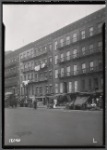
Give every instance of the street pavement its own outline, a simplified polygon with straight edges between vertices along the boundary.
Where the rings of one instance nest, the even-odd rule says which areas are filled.
[[[83,111],[79,110],[79,111],[74,110],[70,110],[56,109],[57,110],[52,109],[40,108],[36,110],[32,108],[22,107],[23,108],[20,107],[16,108],[5,108],[5,145],[13,145],[28,146],[26,145],[33,146],[84,146],[102,146],[103,140],[103,121],[102,123],[103,112],[101,111]]]

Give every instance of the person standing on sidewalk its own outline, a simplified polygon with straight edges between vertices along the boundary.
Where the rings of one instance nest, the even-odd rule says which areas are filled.
[[[34,108],[37,109],[37,100],[35,95],[34,104]]]

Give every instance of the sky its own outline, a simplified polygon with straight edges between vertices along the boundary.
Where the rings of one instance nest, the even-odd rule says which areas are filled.
[[[6,37],[5,42],[6,40],[5,49],[6,51],[13,50],[15,50],[22,47],[23,46],[35,41],[59,29],[67,25],[96,11],[106,6],[104,5],[79,5],[81,4],[73,5],[27,5],[9,5],[4,4],[3,7],[3,22],[6,28],[6,32],[5,35]]]

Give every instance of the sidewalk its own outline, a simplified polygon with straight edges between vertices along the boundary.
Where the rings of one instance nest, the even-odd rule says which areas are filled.
[[[53,109],[64,109],[66,107],[64,106],[58,106],[54,108],[47,108],[47,106],[45,105],[40,105],[36,107],[40,108]]]

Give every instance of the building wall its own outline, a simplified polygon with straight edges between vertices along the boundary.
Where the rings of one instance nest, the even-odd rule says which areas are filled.
[[[69,65],[72,73],[74,70],[74,65],[77,65],[78,70],[82,70],[82,64],[84,63],[86,64],[86,68],[87,68],[91,67],[89,65],[92,60],[94,64],[94,67],[97,67],[99,64],[99,60],[101,64],[102,60],[103,60],[102,57],[103,51],[102,46],[98,47],[98,42],[101,42],[100,45],[102,44],[102,26],[104,22],[105,18],[104,17],[104,12],[99,11],[101,12],[99,13],[93,14],[81,20],[83,21],[78,21],[77,25],[75,22],[75,27],[71,25],[71,31],[69,28],[69,33],[63,34],[62,32],[62,35],[54,39],[53,43],[54,51],[53,49],[54,57],[57,55],[58,55],[58,59],[59,63],[54,65],[54,88],[55,90],[55,85],[58,84],[58,93],[60,93],[60,84],[66,82],[68,87],[68,82],[70,82],[72,81],[73,90],[72,90],[74,93],[74,81],[78,81],[78,91],[89,91],[88,84],[88,79],[91,78],[91,80],[94,80],[95,76],[97,79],[97,75],[99,72],[98,81],[98,89],[101,89],[100,83],[103,75],[102,69],[99,71],[95,73],[91,73],[91,77],[88,73],[84,76],[79,75],[74,77],[73,76],[60,79],[59,77],[56,80],[55,75],[55,70],[59,70],[58,71],[59,76],[61,74],[61,68],[65,68],[64,69],[65,74],[67,70],[66,69]],[[67,58],[66,55],[69,50],[70,54],[70,58],[72,58],[72,60],[67,62],[60,63],[61,59],[61,55],[63,54],[65,59]],[[82,47],[85,47],[87,53],[89,53],[87,56],[83,57],[82,55],[81,57],[82,51]],[[77,55],[80,55],[78,59],[73,59],[73,53],[74,49],[77,49]],[[85,89],[82,88],[81,84],[81,80],[85,79]],[[69,35],[70,40],[70,44],[68,46],[66,43],[66,39]],[[77,36],[77,41],[73,42],[73,36],[76,32]],[[93,34],[91,37],[89,31],[90,27],[93,27]],[[82,38],[81,31],[85,31],[85,37],[83,40]],[[89,54],[91,44],[92,46],[93,44],[93,50],[92,55],[90,52]],[[95,90],[95,85],[92,85],[92,89],[90,90]],[[57,41],[57,48],[55,51],[55,45]],[[61,40],[63,41],[62,44],[62,48],[61,45]],[[99,27],[99,26],[101,26],[100,30]],[[55,61],[54,62],[55,64]],[[65,84],[64,85],[65,87]]]
[[[30,96],[34,95],[39,96],[43,95],[42,96],[47,94],[52,93],[53,78],[52,74],[53,68],[52,60],[52,46],[50,42],[50,39],[45,39],[43,40],[33,44],[31,49],[30,50],[26,48],[26,50],[19,54],[20,60],[20,85],[23,87],[20,87],[20,90],[23,90],[20,93],[21,95],[25,94],[24,91],[24,86],[22,86],[23,81],[29,80],[30,81],[28,85],[28,95]],[[42,65],[44,63],[46,66],[44,68],[40,68],[40,70],[39,71],[35,71],[35,67],[39,65]]]
[[[77,91],[92,91],[97,89],[101,90],[102,89],[103,79],[102,81],[103,76],[102,61],[103,60],[102,55],[104,50],[102,46],[102,32],[101,27],[105,20],[105,9],[102,9],[71,24],[57,31],[23,47],[19,49],[15,52],[19,57],[19,75],[18,73],[19,80],[18,80],[20,91],[20,95],[24,94],[25,87],[24,89],[23,81],[27,80],[31,80],[30,81],[28,85],[28,92],[29,96],[35,95],[40,97],[47,94],[56,93],[70,92],[68,84],[72,84],[71,89],[72,88],[71,92],[75,92],[77,90],[74,88],[76,83],[75,81],[79,82],[78,83]],[[45,59],[47,62],[47,67],[38,71],[34,71],[36,66],[41,64],[41,62]],[[70,77],[66,76],[68,66],[70,66]],[[77,75],[74,76],[74,65],[77,65]],[[64,78],[61,78],[61,68],[64,68]],[[82,64],[84,64],[85,62],[86,67],[85,71],[87,73],[83,73],[84,69],[82,68]],[[93,67],[93,71],[90,71],[90,62],[93,62]],[[58,73],[57,78],[55,78],[55,70],[58,70]],[[61,62],[62,58],[61,57],[63,53],[64,58],[64,62]],[[70,54],[71,55],[67,57],[67,54],[68,50]],[[64,91],[59,87],[63,85],[63,89],[65,89]],[[70,61],[65,61],[69,58],[68,57],[70,57]],[[74,53],[74,49],[76,51],[77,48],[77,53]],[[83,47],[85,47],[85,52],[83,51]],[[58,59],[56,60],[55,61],[57,55]],[[90,36],[90,33],[94,35]],[[93,48],[92,50],[92,46],[93,44]],[[47,71],[47,75],[45,74]],[[94,85],[99,84],[96,86]],[[68,82],[73,82],[71,83]]]
[[[11,52],[11,53],[5,55],[5,92],[9,92],[9,91],[13,92],[15,90],[16,93],[19,93],[19,81],[18,83],[19,79],[19,73],[18,69],[19,71],[19,67],[18,63],[19,65],[19,60],[17,59],[19,59],[17,55],[16,56],[15,52]]]

